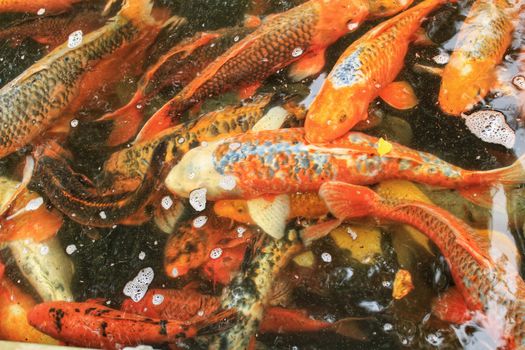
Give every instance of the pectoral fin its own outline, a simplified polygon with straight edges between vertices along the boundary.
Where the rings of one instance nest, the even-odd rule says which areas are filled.
[[[274,238],[279,239],[284,236],[286,222],[290,212],[290,200],[288,195],[280,195],[270,199],[260,198],[249,200],[247,203],[249,213],[254,222],[265,232]]]
[[[308,77],[313,76],[321,72],[325,65],[325,49],[317,52],[309,54],[292,64],[289,70],[288,74],[290,78],[294,81],[300,81]]]
[[[275,130],[281,128],[285,121],[288,115],[288,113],[284,108],[280,107],[274,107],[269,110],[264,117],[259,120],[252,128],[252,131]]]

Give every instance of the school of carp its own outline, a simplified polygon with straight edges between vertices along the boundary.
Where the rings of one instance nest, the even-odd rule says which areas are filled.
[[[520,254],[525,226],[525,149],[523,145],[525,86],[525,2],[518,0],[297,0],[280,12],[272,11],[273,1],[245,0],[244,20],[233,26],[204,30],[163,1],[143,0],[0,0],[0,15],[15,19],[0,28],[0,42],[12,51],[29,40],[42,47],[41,59],[29,63],[21,74],[0,84],[0,340],[111,349],[144,344],[164,349],[319,349],[375,347],[375,338],[387,336],[406,319],[417,319],[419,333],[429,326],[442,330],[426,336],[426,347],[414,342],[414,334],[396,341],[399,348],[439,348],[443,328],[453,335],[450,348],[489,349],[525,349],[525,291]],[[67,245],[58,233],[74,226],[93,243],[120,226],[138,227],[137,236],[152,230],[165,237],[161,267],[121,272],[132,278],[117,292],[105,285],[96,298],[82,298],[72,282],[82,266],[70,260],[83,246]],[[500,165],[471,170],[448,162],[420,147],[409,148],[403,134],[412,137],[410,124],[393,115],[428,114],[452,120],[464,132],[490,143],[488,154]],[[437,48],[435,31],[451,31],[454,38],[431,63],[411,63],[406,57],[421,57],[417,48]],[[320,316],[323,305],[368,293],[386,298],[384,303],[365,299],[334,314]],[[412,305],[428,280],[437,285],[440,278],[447,281],[427,298],[425,314]],[[310,344],[283,346],[287,334],[322,334]],[[425,26],[460,10],[464,13],[459,26]],[[416,257],[434,260],[434,277],[425,276]],[[435,95],[422,94],[420,81],[437,81]],[[358,274],[365,283],[359,288],[344,289]],[[81,159],[75,150],[79,143],[94,158]],[[447,154],[447,140],[441,140],[442,155]],[[376,133],[397,124],[395,132]],[[300,92],[305,83],[312,84],[308,93]],[[311,302],[292,301],[299,294]],[[467,340],[481,332],[481,340]],[[342,340],[334,346],[329,337]]]

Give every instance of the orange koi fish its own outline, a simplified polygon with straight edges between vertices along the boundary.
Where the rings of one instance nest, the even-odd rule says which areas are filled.
[[[295,62],[290,73],[298,80],[317,73],[324,67],[326,48],[351,30],[355,29],[368,16],[368,2],[359,0],[311,0],[286,12],[270,16],[259,28],[232,47],[207,67],[177,95],[151,117],[139,134],[138,139],[147,139],[173,124],[175,117],[206,98],[234,89],[244,90],[243,95],[249,96],[269,76]]]
[[[83,0],[36,0],[32,1],[22,0],[0,0],[0,13],[7,12],[23,12],[34,13],[36,14],[39,10],[43,9],[46,11],[43,13],[55,13],[65,11],[71,8],[72,5]]]
[[[253,31],[253,28],[236,27],[210,32],[199,33],[175,46],[160,58],[157,63],[148,69],[139,83],[137,91],[128,103],[119,109],[102,117],[98,120],[114,120],[113,129],[108,139],[108,146],[115,146],[128,140],[135,135],[140,124],[144,118],[143,114],[146,106],[163,88],[170,87],[180,89],[186,85],[202,70],[217,57],[224,53],[227,49]]]
[[[24,19],[11,24],[7,28],[0,30],[0,39],[7,40],[14,46],[18,45],[26,38],[30,38],[42,45],[48,45],[48,50],[52,50],[63,43],[68,40],[68,36],[75,31],[80,30],[86,34],[106,24],[107,18],[100,15],[100,9],[90,8],[76,12],[57,15]]]
[[[460,30],[455,48],[443,72],[441,85],[438,99],[441,109],[446,113],[458,116],[483,99],[488,92],[497,83],[496,67],[502,60],[504,55],[512,40],[512,34],[517,23],[521,2],[510,0],[476,0],[472,6]]]
[[[188,225],[181,228],[177,233],[172,235],[166,245],[164,256],[164,265],[167,276],[178,277],[185,275],[193,269],[202,268],[205,275],[222,284],[227,284],[238,269],[243,259],[246,248],[253,236],[251,229],[247,227],[239,227],[232,229],[226,229],[224,220],[216,220],[210,217],[204,227],[200,228]]]
[[[378,147],[378,139],[361,133],[351,132],[347,136],[324,144],[314,145],[307,142],[303,128],[246,133],[208,144],[207,147],[198,147],[190,151],[172,168],[165,181],[167,189],[179,196],[188,198],[195,195],[195,190],[205,191],[208,200],[241,199],[258,200],[262,197],[270,195],[277,196],[275,202],[279,209],[272,211],[272,223],[281,220],[285,222],[290,211],[289,198],[282,195],[298,192],[316,192],[325,181],[341,181],[352,184],[367,185],[390,179],[404,179],[448,188],[489,187],[496,183],[507,185],[525,183],[525,156],[509,167],[488,171],[469,171],[450,164],[430,154],[416,151],[398,144],[392,143],[392,150],[380,157]],[[255,214],[261,215],[260,210],[250,212],[253,219]],[[225,181],[232,185],[227,187],[221,186]],[[257,222],[268,234],[269,232]],[[281,233],[284,226],[280,226]]]
[[[328,210],[325,205],[323,200],[320,199],[316,193],[292,193],[290,196],[290,211],[287,219],[289,220],[300,217],[307,218],[317,218],[327,214]],[[252,219],[249,212],[248,204],[246,200],[221,200],[214,203],[213,209],[217,216],[229,218],[235,221],[247,224],[255,224]]]
[[[82,303],[74,302],[47,302],[35,306],[30,312],[28,316],[29,323],[39,330],[55,338],[73,345],[109,349],[120,349],[123,343],[131,346],[141,344],[160,344],[169,342],[173,343],[180,339],[203,335],[217,324],[216,328],[221,328],[220,323],[232,316],[233,312],[226,312],[217,314],[200,323],[183,322],[164,319],[153,319],[108,308],[97,303],[86,302]]]
[[[137,68],[133,66],[141,61],[146,48],[152,43],[163,26],[163,22],[158,22],[150,15],[152,4],[149,0],[127,0],[117,15],[103,27],[84,36],[79,32],[72,36],[72,39],[58,47],[28,69],[0,90],[0,158],[8,155],[38,138],[52,127],[56,130],[69,126],[69,118],[84,105],[101,86],[100,82],[110,83],[118,81],[128,70]],[[183,19],[173,18],[166,23],[182,23]],[[127,57],[125,64],[117,57]]]
[[[360,121],[366,119],[369,104],[392,82],[402,69],[409,44],[421,23],[429,13],[446,2],[446,0],[427,0],[410,9],[380,24],[349,46],[339,59],[324,83],[318,95],[310,107],[305,123],[306,134],[309,141],[318,143],[332,140],[343,135]]]
[[[344,219],[370,216],[411,225],[428,236],[441,251],[449,265],[455,283],[469,309],[474,312],[480,312],[473,318],[489,331],[493,332],[499,347],[518,348],[525,346],[525,284],[518,272],[512,269],[505,269],[499,264],[493,261],[488,253],[489,249],[487,244],[479,239],[476,232],[466,224],[445,210],[430,204],[419,202],[402,202],[384,199],[368,188],[339,182],[329,182],[322,185],[319,194],[326,202],[329,209],[337,218]]]

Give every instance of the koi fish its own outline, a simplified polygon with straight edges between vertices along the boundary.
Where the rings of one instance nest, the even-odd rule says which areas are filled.
[[[121,307],[122,311],[138,314],[152,318],[156,318],[183,321],[200,322],[217,312],[220,308],[220,297],[200,293],[190,286],[180,290],[174,290],[156,289],[148,291],[143,299],[137,303],[129,299],[125,300]],[[354,319],[344,319],[334,322],[313,319],[305,310],[292,309],[272,306],[266,309],[259,328],[260,333],[290,333],[313,332],[324,330],[331,330],[341,334],[352,336],[347,332],[343,332],[342,327],[346,322],[347,330],[349,321]],[[354,336],[358,334],[357,327]]]
[[[254,30],[253,28],[237,27],[233,28],[223,29],[213,32],[201,32],[175,46],[160,58],[144,75],[138,85],[137,91],[127,104],[115,111],[104,116],[98,120],[113,120],[113,129],[107,141],[109,146],[115,146],[128,140],[135,135],[140,124],[144,118],[145,107],[159,92],[168,87],[180,89],[186,85],[202,70],[217,57],[223,53],[236,42],[243,38]]]
[[[368,16],[368,2],[349,0],[310,0],[286,12],[270,16],[259,28],[232,47],[208,66],[190,83],[151,117],[140,132],[137,139],[141,140],[149,138],[173,124],[175,117],[206,98],[237,88],[243,91],[242,95],[250,96],[267,77],[295,62],[290,72],[293,77],[298,80],[317,73],[324,67],[326,48],[341,37],[357,27]]]
[[[68,36],[75,31],[80,30],[86,34],[102,26],[106,23],[107,18],[100,15],[100,11],[96,9],[90,8],[70,14],[61,14],[50,16],[23,19],[12,24],[7,28],[0,30],[0,39],[7,40],[14,46],[18,45],[26,38],[30,38],[40,44],[48,46],[48,50],[52,50],[63,43],[68,40]]]
[[[167,189],[177,196],[189,198],[194,190],[205,190],[207,200],[238,199],[259,200],[275,195],[274,204],[249,212],[263,217],[271,217],[273,222],[281,222],[268,228],[260,227],[267,233],[280,237],[290,209],[288,194],[296,192],[317,192],[322,184],[327,181],[340,181],[353,184],[367,185],[390,179],[402,179],[449,188],[482,187],[489,187],[496,183],[507,185],[525,182],[524,156],[509,167],[488,171],[470,171],[452,165],[430,154],[416,151],[398,144],[392,143],[392,150],[381,157],[378,153],[378,139],[361,133],[351,132],[345,137],[323,144],[315,145],[307,143],[304,129],[298,128],[247,133],[218,141],[205,147],[198,147],[188,152],[171,170],[164,181]],[[219,185],[226,180],[235,185],[226,189]]]
[[[2,317],[2,321],[0,324],[0,338],[4,340],[38,343],[42,344],[59,345],[57,341],[33,328],[27,321],[27,314],[36,304],[34,300],[28,295],[22,291],[4,275],[4,265],[0,262],[0,317]]]
[[[237,319],[230,329],[215,336],[210,345],[210,349],[247,349],[258,328],[271,295],[272,284],[278,274],[286,265],[290,259],[302,249],[302,245],[299,241],[299,234],[294,230],[289,230],[283,239],[276,240],[268,236],[263,236],[260,241],[255,244],[251,258],[247,258],[242,271],[238,273],[223,293],[221,300],[221,306],[223,310],[236,311]]]
[[[120,349],[123,344],[131,346],[145,343],[150,344],[174,343],[179,339],[203,335],[209,332],[220,331],[212,328],[225,328],[220,324],[232,317],[232,312],[223,312],[207,318],[206,322],[196,323],[183,322],[163,319],[153,319],[108,308],[97,303],[59,302],[46,302],[35,306],[28,315],[29,323],[39,330],[55,338],[73,345],[109,349]]]
[[[421,23],[429,13],[446,2],[446,0],[427,0],[378,25],[348,47],[338,60],[325,81],[319,93],[310,107],[305,122],[305,127],[307,138],[310,142],[320,143],[332,140],[343,135],[359,122],[366,119],[369,104],[393,81],[402,69],[409,44],[420,27]]]
[[[249,227],[240,227],[226,230],[224,220],[216,220],[211,217],[203,228],[198,228],[188,225],[182,226],[177,233],[172,235],[166,245],[164,255],[164,265],[167,276],[178,277],[186,275],[190,271],[202,267],[204,272],[216,282],[226,284],[230,281],[232,276],[239,268],[242,262],[247,245],[253,237],[253,233]],[[217,252],[215,257],[213,252]]]
[[[289,220],[300,217],[307,218],[317,218],[329,213],[323,201],[314,193],[292,193],[290,196],[290,211],[287,219]],[[229,218],[235,221],[247,224],[255,224],[251,218],[247,200],[221,200],[214,203],[214,207],[213,207],[215,214],[221,217]]]
[[[115,194],[111,192],[104,194],[87,179],[74,172],[60,153],[61,147],[51,142],[47,142],[37,148],[35,155],[37,162],[35,172],[40,188],[54,206],[67,216],[79,223],[101,227],[111,226],[135,213],[150,196],[157,183],[157,179],[160,175],[163,160],[166,153],[166,143],[160,143],[154,151],[152,159],[156,159],[146,173],[143,181],[133,194],[123,193]]]
[[[22,12],[37,13],[40,9],[44,9],[46,13],[55,13],[65,11],[70,9],[72,5],[83,0],[37,0],[33,1],[19,0],[0,0],[0,13],[7,12]]]
[[[438,99],[440,107],[445,113],[458,116],[483,99],[497,81],[496,67],[502,60],[505,52],[512,42],[512,34],[516,25],[521,5],[519,1],[499,0],[476,0],[472,6],[460,30],[455,48],[444,70]]]
[[[77,37],[58,47],[0,90],[0,123],[3,127],[0,131],[0,157],[6,156],[33,141],[52,127],[58,128],[66,124],[65,118],[79,109],[95,90],[100,89],[100,81],[111,82],[117,81],[127,69],[117,57],[126,57],[128,68],[140,61],[144,50],[155,38],[157,33],[162,29],[162,23],[154,20],[150,15],[152,4],[149,0],[125,1],[120,12],[105,26],[81,38]],[[172,18],[171,22],[182,23],[182,19]],[[114,69],[116,64],[120,69]]]
[[[163,162],[167,164],[173,163],[190,150],[204,142],[210,142],[226,136],[232,136],[249,130],[263,118],[272,99],[272,95],[262,95],[250,103],[237,106],[228,106],[220,110],[211,112],[204,115],[197,120],[187,122],[173,127],[166,130],[153,139],[135,143],[130,147],[114,153],[106,162],[104,166],[104,174],[106,178],[101,181],[106,187],[110,187],[118,193],[121,186],[125,186],[125,190],[131,190],[137,187],[147,171],[155,149],[160,143],[167,142],[167,152]]]
[[[357,186],[339,182],[327,182],[321,186],[319,193],[326,203],[330,211],[339,219],[346,219],[370,216],[411,225],[428,236],[441,251],[449,265],[453,279],[469,310],[476,312],[474,319],[494,334],[499,346],[507,346],[512,349],[525,346],[525,283],[516,270],[503,268],[490,257],[488,244],[479,238],[472,228],[443,209],[432,205],[420,202],[400,202],[393,200],[386,200],[367,187]]]

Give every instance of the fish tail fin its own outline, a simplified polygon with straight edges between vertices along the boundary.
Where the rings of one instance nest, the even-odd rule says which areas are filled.
[[[106,121],[110,120],[113,122],[112,129],[107,140],[107,145],[110,147],[114,147],[123,144],[137,134],[139,128],[144,116],[141,109],[137,108],[137,101],[134,99],[128,103],[128,104],[113,112],[105,115],[96,121]]]
[[[198,328],[197,335],[200,336],[209,335],[214,334],[221,333],[232,327],[238,316],[238,312],[234,309],[229,309],[217,313],[210,317],[205,320],[201,321],[196,324],[197,330]]]
[[[367,187],[352,185],[341,182],[327,182],[322,185],[319,191],[319,195],[325,202],[330,212],[339,219],[363,217],[372,214],[375,210],[378,203],[381,199],[376,193]]]
[[[504,185],[512,185],[521,184],[525,183],[525,154],[521,156],[510,166],[485,172],[481,175],[483,183],[487,184],[500,183]]]
[[[174,125],[175,121],[173,120],[172,115],[177,115],[181,108],[177,107],[183,103],[182,99],[176,95],[171,101],[167,103],[152,116],[145,124],[140,131],[135,140],[137,142],[148,140],[154,138],[158,134],[164,130]]]
[[[361,341],[366,341],[368,338],[365,333],[360,326],[360,322],[372,319],[369,317],[364,317],[360,318],[356,317],[348,317],[350,318],[345,318],[337,321],[329,327],[336,333],[343,336]]]
[[[132,22],[135,26],[140,27],[147,26],[155,23],[155,19],[151,16],[151,12],[153,8],[153,0],[125,0],[120,11],[119,10],[118,16],[126,18]]]

